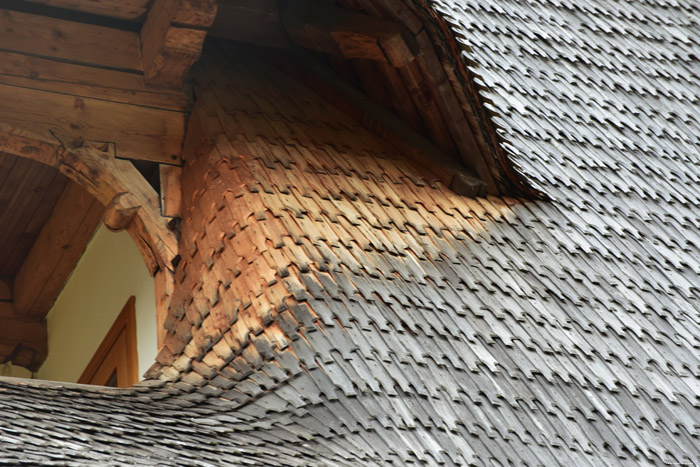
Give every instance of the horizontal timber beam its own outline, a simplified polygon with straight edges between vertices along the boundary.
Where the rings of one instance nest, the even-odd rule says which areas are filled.
[[[112,143],[117,157],[145,160],[173,164],[179,164],[181,148],[185,127],[185,113],[144,107],[96,99],[79,97],[63,94],[0,84],[0,121],[16,127],[27,128],[48,138],[54,135],[66,144],[75,139],[105,143]]]
[[[133,21],[137,21],[145,17],[151,0],[27,0],[29,3],[59,8],[97,15]]]
[[[104,212],[104,207],[92,196],[74,182],[70,182],[59,199],[52,215],[43,228],[15,277],[13,287],[13,295],[16,314],[25,316],[44,317],[63,288],[99,224]]]
[[[64,94],[167,110],[187,112],[191,109],[191,97],[187,92],[156,88],[146,85],[141,74],[74,64],[12,52],[0,52],[0,84],[15,86]]]
[[[398,24],[313,0],[296,0],[281,3],[281,19],[292,42],[300,46],[348,59],[366,59],[388,63],[396,67],[404,67],[416,58],[413,51],[418,48],[413,44],[412,37],[404,32]]]
[[[53,18],[9,10],[0,10],[0,49],[75,63],[126,71],[142,72],[139,49],[139,35],[134,32]]]
[[[382,62],[397,67],[405,66],[414,60],[417,46],[412,35],[399,24],[314,0],[299,0],[278,2],[274,0],[223,0],[219,8],[219,13],[210,32],[212,36],[260,45],[287,49],[293,45],[348,59],[364,59]]]

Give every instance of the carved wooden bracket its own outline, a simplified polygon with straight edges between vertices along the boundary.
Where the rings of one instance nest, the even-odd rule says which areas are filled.
[[[106,227],[112,231],[117,232],[124,230],[129,226],[136,216],[141,206],[136,203],[134,197],[129,193],[118,193],[115,197],[108,205],[105,214],[103,218],[103,222]]]

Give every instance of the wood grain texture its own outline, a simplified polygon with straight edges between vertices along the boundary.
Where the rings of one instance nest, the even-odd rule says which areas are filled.
[[[139,47],[139,35],[133,32],[19,12],[0,9],[0,43],[5,50],[78,63],[121,70],[142,71]]]
[[[29,128],[50,137],[52,132],[66,144],[77,138],[81,138],[87,141],[110,142],[116,144],[116,154],[120,157],[171,163],[178,163],[184,134],[185,117],[183,113],[156,109],[90,98],[85,98],[56,93],[0,84],[0,119],[7,124],[23,128]]]
[[[0,223],[3,227],[0,231],[0,277],[13,278],[45,222],[49,217],[54,206],[67,181],[57,170],[37,162],[6,155],[0,155]]]
[[[291,40],[297,45],[350,59],[365,59],[389,63],[397,67],[403,67],[415,59],[413,39],[409,34],[404,35],[402,28],[399,24],[312,0],[302,0],[293,2],[284,2],[280,4],[281,19]]]
[[[133,73],[62,62],[18,53],[0,52],[0,84],[53,92],[81,97],[92,98],[140,106],[179,111],[189,111],[191,104],[191,96],[183,90],[169,90],[145,85],[142,73]]]
[[[97,146],[87,143],[82,147],[70,149],[53,142],[46,137],[21,130],[0,123],[0,151],[24,158],[43,162],[56,168],[98,199],[102,205],[108,205],[119,193],[130,193],[135,197],[140,208],[134,221],[129,224],[128,230],[151,273],[155,273],[159,268],[172,272],[174,259],[178,254],[177,238],[168,228],[168,220],[160,215],[158,195],[130,161],[116,159],[113,155],[105,153],[101,145]]]
[[[30,3],[60,8],[98,15],[134,21],[138,21],[143,19],[147,13],[148,7],[152,0],[28,0]]]
[[[168,88],[177,89],[182,87],[190,68],[199,57],[206,34],[205,30],[192,28],[208,27],[213,23],[216,12],[216,2],[212,0],[155,0],[149,11],[146,21],[142,27],[140,36],[144,75],[147,82],[153,85]]]
[[[19,270],[14,281],[13,292],[15,307],[18,314],[32,316],[43,316],[47,313],[71,274],[102,218],[104,208],[95,198],[73,182],[70,182],[60,197],[51,217],[45,225]]]
[[[182,168],[177,166],[161,165],[159,169],[160,173],[161,193],[161,209],[163,217],[179,217],[181,210],[181,194]]]

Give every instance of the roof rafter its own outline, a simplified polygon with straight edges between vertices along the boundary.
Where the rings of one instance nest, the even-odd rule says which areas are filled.
[[[16,313],[25,316],[43,316],[47,313],[71,274],[102,218],[104,207],[91,195],[74,183],[69,183],[59,200],[50,219],[45,225],[24,261],[13,283],[13,298]]]

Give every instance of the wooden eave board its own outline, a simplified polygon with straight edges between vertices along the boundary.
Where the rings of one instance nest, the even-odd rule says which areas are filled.
[[[161,109],[188,112],[191,106],[191,97],[183,90],[171,90],[146,86],[142,73],[125,72],[63,62],[17,53],[0,51],[0,84],[3,84],[64,94]]]
[[[49,218],[59,196],[68,180],[56,170],[33,161],[0,154],[0,226],[0,277],[13,277],[17,271],[45,222]]]
[[[40,134],[49,135],[53,133],[66,144],[76,138],[98,142],[113,143],[118,157],[174,163],[178,163],[185,126],[185,113],[168,111],[100,100],[0,84],[0,121],[22,128],[26,128]]]
[[[133,21],[141,21],[145,16],[152,0],[26,0],[30,3],[54,7],[86,13],[109,17]]]
[[[54,58],[72,62],[123,70],[142,71],[139,36],[134,32],[53,18],[2,9],[0,13],[0,43],[3,49],[37,56]]]

